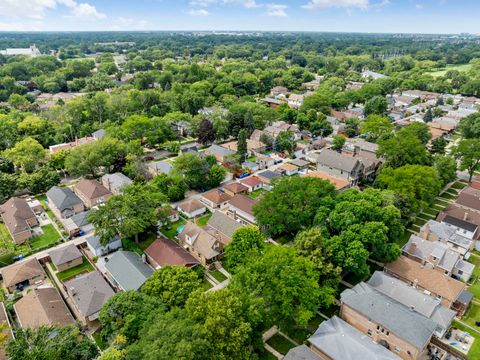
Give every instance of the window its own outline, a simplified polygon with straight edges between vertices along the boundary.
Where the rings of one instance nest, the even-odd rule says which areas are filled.
[[[462,270],[458,270],[458,275],[462,275],[463,273],[463,271]]]
[[[389,331],[386,331],[386,335],[389,336]]]
[[[400,353],[401,350],[400,347],[396,346],[395,347],[395,352]]]
[[[372,330],[369,329],[368,332],[367,332],[370,337],[372,334]]]
[[[447,271],[443,272],[446,274],[444,275],[448,275],[449,272]]]

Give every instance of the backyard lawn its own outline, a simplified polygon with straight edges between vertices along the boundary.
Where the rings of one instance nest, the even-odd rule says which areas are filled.
[[[222,273],[218,270],[214,270],[209,272],[209,274],[217,280],[217,281],[222,282],[228,278]]]
[[[475,339],[467,355],[469,359],[480,359],[480,334],[473,331],[467,327],[461,324],[456,321],[452,322],[452,326],[460,330],[468,332],[469,334],[475,338]]]
[[[168,238],[174,240],[175,240],[175,236],[177,235],[177,230],[178,228],[186,223],[185,220],[181,219],[180,220],[167,226],[162,227],[161,230],[162,234],[163,234]]]
[[[396,243],[401,247],[402,247],[407,243],[409,239],[412,234],[412,233],[406,230],[405,230],[403,234],[403,235],[396,239]]]
[[[480,332],[480,327],[476,326],[474,322],[480,321],[480,306],[474,303],[470,304],[470,305],[468,310],[462,318],[462,321],[479,330]]]
[[[61,281],[65,281],[70,279],[80,274],[90,272],[94,270],[93,266],[90,263],[87,259],[83,258],[83,262],[82,264],[66,270],[58,273],[56,274],[57,278]]]
[[[42,227],[43,234],[39,236],[32,238],[29,243],[33,251],[40,249],[45,248],[52,246],[60,241],[61,237],[58,232],[52,224],[49,224]]]
[[[271,346],[280,353],[284,355],[291,349],[296,346],[296,345],[291,342],[287,339],[278,333],[273,336],[267,341],[267,344]]]
[[[201,227],[203,227],[207,225],[207,223],[211,217],[213,215],[210,213],[202,217],[197,220],[197,225]]]
[[[254,199],[258,198],[259,196],[265,192],[265,190],[263,189],[259,189],[254,191],[253,191],[250,193],[249,194],[250,197]]]

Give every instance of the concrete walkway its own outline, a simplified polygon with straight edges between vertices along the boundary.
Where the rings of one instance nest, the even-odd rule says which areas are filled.
[[[206,291],[217,291],[222,289],[228,286],[230,279],[226,279],[226,280],[216,285],[208,290]]]

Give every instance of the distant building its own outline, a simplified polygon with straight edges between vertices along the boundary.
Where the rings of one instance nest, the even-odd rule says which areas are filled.
[[[8,48],[4,50],[0,50],[0,54],[6,56],[12,56],[21,55],[29,57],[37,57],[42,55],[39,49],[37,48],[35,44],[34,44],[27,48]]]

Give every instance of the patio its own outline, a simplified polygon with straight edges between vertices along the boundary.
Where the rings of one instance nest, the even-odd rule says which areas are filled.
[[[456,328],[452,328],[451,332],[451,336],[449,339],[443,338],[441,341],[464,354],[467,355],[474,342],[475,338],[466,331],[461,330]]]

